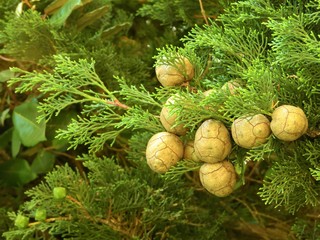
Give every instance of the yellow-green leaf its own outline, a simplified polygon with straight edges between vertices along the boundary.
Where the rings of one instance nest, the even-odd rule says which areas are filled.
[[[105,39],[108,38],[109,38],[115,35],[121,31],[127,29],[131,26],[131,23],[129,22],[125,22],[114,26],[107,29],[102,32],[101,37]]]
[[[75,0],[68,0],[56,11],[53,14],[49,21],[54,25],[57,26],[62,26],[74,10],[92,1],[90,0],[91,1],[85,0],[87,1]]]
[[[53,14],[56,11],[64,5],[68,0],[55,0],[44,9],[44,13],[47,15]]]
[[[79,29],[82,29],[91,24],[100,18],[104,15],[105,15],[108,10],[109,10],[109,5],[108,7],[107,5],[90,12],[89,12],[85,14],[78,20],[77,24]]]

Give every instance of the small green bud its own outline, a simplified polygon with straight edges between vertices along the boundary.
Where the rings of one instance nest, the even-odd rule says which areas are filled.
[[[242,174],[243,168],[242,164],[236,163],[234,166],[235,170],[238,175],[241,175]]]
[[[38,221],[45,221],[47,216],[46,215],[46,210],[42,208],[40,208],[36,210],[35,215],[35,220]]]
[[[20,229],[22,229],[27,227],[29,223],[29,218],[25,216],[21,215],[17,215],[16,219],[15,220],[14,225]]]
[[[66,196],[66,188],[62,187],[55,187],[53,190],[53,195],[55,199],[64,199]]]

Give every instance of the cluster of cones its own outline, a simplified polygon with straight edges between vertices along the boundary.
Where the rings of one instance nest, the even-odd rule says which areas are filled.
[[[289,105],[283,105],[276,108],[270,117],[260,114],[240,117],[234,120],[231,127],[231,135],[224,124],[220,121],[213,119],[208,119],[202,122],[196,131],[195,136],[193,141],[183,142],[180,137],[186,134],[188,129],[181,125],[176,124],[177,115],[171,112],[172,108],[169,105],[174,105],[176,100],[179,99],[179,95],[174,95],[169,98],[162,108],[160,115],[160,120],[163,126],[166,131],[157,133],[151,137],[148,143],[146,151],[147,163],[152,170],[159,173],[165,173],[181,159],[203,162],[199,170],[199,175],[201,183],[206,190],[215,195],[221,197],[228,196],[234,189],[237,177],[234,166],[227,158],[231,152],[232,146],[232,140],[241,147],[248,149],[256,148],[267,142],[271,134],[283,141],[294,141],[306,133],[308,126],[308,121],[306,116],[301,108]],[[179,56],[175,65],[160,64],[156,68],[157,78],[164,87],[180,85],[191,80],[194,76],[194,67],[187,58]],[[235,94],[234,88],[241,86],[239,85],[227,86],[231,94]],[[215,94],[210,92],[204,94]]]

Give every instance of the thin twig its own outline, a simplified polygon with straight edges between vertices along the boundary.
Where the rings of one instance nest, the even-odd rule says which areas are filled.
[[[69,219],[69,221],[73,218],[70,216],[66,217],[59,217],[49,218],[45,220],[45,222],[50,223],[50,222],[63,221],[68,221]],[[41,221],[36,221],[38,222],[33,222],[28,224],[29,227],[42,223]]]
[[[209,25],[209,23],[204,9],[203,6],[202,0],[199,0],[199,1],[201,12],[202,15],[206,24]]]
[[[113,105],[124,109],[126,110],[130,108],[130,107],[122,103],[117,99],[113,100],[115,101],[107,101],[107,104]]]
[[[8,62],[15,62],[16,60],[16,59],[5,57],[1,55],[0,54],[0,59],[1,59]]]
[[[122,221],[120,221],[110,216],[108,216],[108,219],[98,218],[97,219],[92,217],[82,204],[82,203],[77,200],[71,196],[68,195],[66,198],[72,202],[79,206],[79,207],[82,211],[84,215],[84,217],[90,221],[94,222],[98,221],[100,223],[107,225],[112,229],[125,235],[128,236],[132,237],[131,232],[125,229],[120,225],[125,225],[126,223],[121,224]],[[111,208],[108,210],[111,211]],[[108,213],[111,214],[111,212]]]
[[[255,213],[257,211],[252,210],[250,206],[244,201],[242,201],[242,200],[238,198],[233,198],[240,203],[245,207],[247,208],[251,215],[255,220],[256,222],[260,222]]]
[[[30,8],[34,7],[33,6],[28,0],[23,0],[22,2]]]

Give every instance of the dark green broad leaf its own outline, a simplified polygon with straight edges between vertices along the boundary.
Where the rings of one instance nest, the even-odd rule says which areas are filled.
[[[21,142],[18,131],[14,128],[12,133],[11,144],[11,154],[14,159],[18,154],[20,150],[21,146]]]
[[[10,128],[8,129],[0,135],[0,148],[6,148],[9,144],[9,143],[11,140],[14,128]]]
[[[8,109],[3,110],[0,115],[0,122],[3,127],[5,123],[5,119],[6,120],[10,118],[10,108],[6,108]]]
[[[68,139],[64,139],[56,138],[57,133],[56,132],[61,129],[66,129],[69,123],[71,123],[71,120],[77,118],[77,113],[75,110],[69,109],[67,110],[61,111],[58,116],[55,116],[50,119],[47,124],[46,129],[47,138],[50,142],[51,140],[51,145],[55,150],[64,151],[68,148],[69,144],[69,140]]]
[[[37,174],[41,174],[46,173],[52,169],[54,165],[55,159],[55,155],[43,149],[40,151],[39,151],[36,157],[33,161],[31,165],[32,170]]]
[[[42,141],[46,140],[45,134],[46,124],[44,119],[40,122],[37,121],[37,118],[40,114],[37,107],[39,105],[33,101],[29,101],[22,104],[16,107],[13,112],[13,121],[14,127],[18,134],[23,145],[27,147],[31,147],[37,144]]]
[[[106,14],[109,10],[109,6],[106,5],[93,11],[87,13],[82,16],[77,22],[78,27],[80,30],[91,24]]]
[[[1,71],[0,74],[0,82],[5,82],[10,79],[14,77],[14,73],[12,71],[8,70],[3,70],[5,71]]]
[[[21,186],[28,183],[33,180],[37,177],[37,174],[33,172],[29,164],[26,160],[22,159],[13,159],[0,164],[0,181],[7,185],[12,186]]]
[[[57,26],[63,26],[68,17],[69,17],[74,10],[92,1],[85,0],[81,1],[82,0],[67,0],[69,1],[65,1],[63,5],[56,10],[52,15],[49,21],[54,25]]]

